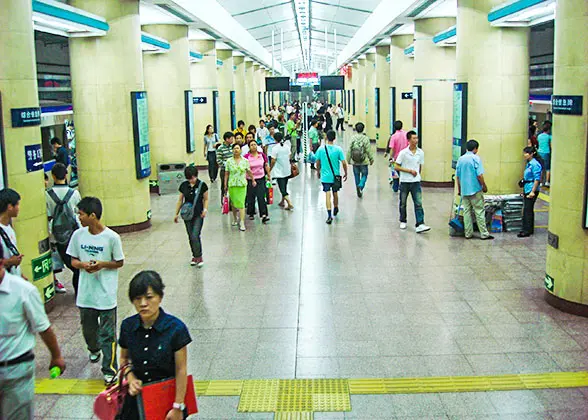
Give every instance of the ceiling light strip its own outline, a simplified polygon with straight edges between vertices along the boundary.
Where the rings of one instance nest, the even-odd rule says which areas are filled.
[[[436,44],[440,44],[452,38],[455,38],[457,34],[456,27],[457,26],[453,26],[437,34],[433,37],[433,42]]]
[[[488,21],[493,22],[506,17],[517,14],[526,9],[539,5],[543,3],[549,3],[553,0],[515,0],[498,6],[491,10],[488,16]]]
[[[141,41],[145,46],[144,50],[152,52],[168,52],[171,48],[170,44],[165,39],[154,36],[145,32],[141,32]]]
[[[109,26],[105,19],[99,16],[90,14],[80,9],[75,8],[62,3],[49,0],[32,0],[32,6],[33,12],[36,13],[76,24],[85,26],[94,30],[105,32],[109,31]]]

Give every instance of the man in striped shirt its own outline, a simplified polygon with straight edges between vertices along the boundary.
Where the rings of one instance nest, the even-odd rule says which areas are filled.
[[[234,141],[235,137],[232,132],[226,132],[223,136],[224,142],[218,148],[216,154],[217,163],[220,170],[220,178],[218,179],[224,180],[225,174],[225,164],[228,159],[232,156],[232,145]],[[226,193],[224,182],[221,182],[221,206],[222,204],[222,199]]]

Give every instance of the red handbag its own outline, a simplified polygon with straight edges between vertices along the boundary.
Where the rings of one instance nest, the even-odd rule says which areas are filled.
[[[227,196],[224,196],[222,202],[222,214],[228,214],[230,209],[229,204],[229,200]]]
[[[124,370],[131,365],[125,365],[118,370],[115,376],[119,380],[108,385],[106,389],[99,394],[95,399],[93,408],[95,416],[102,420],[114,420],[121,410],[125,399],[128,393],[128,382],[123,376]]]

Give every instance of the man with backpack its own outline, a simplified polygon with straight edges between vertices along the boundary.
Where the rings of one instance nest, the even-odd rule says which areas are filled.
[[[71,257],[66,252],[69,243],[73,234],[80,226],[77,216],[77,205],[81,201],[81,197],[78,191],[69,187],[66,181],[67,173],[67,167],[61,163],[56,163],[51,170],[54,186],[46,191],[46,195],[47,213],[49,221],[49,230],[51,239],[65,265],[72,271],[73,275],[72,281],[75,293],[77,294],[79,278],[79,270],[73,267],[71,261]],[[57,293],[65,293],[65,287],[56,279],[55,284]]]
[[[365,125],[359,121],[355,126],[356,134],[353,134],[347,155],[347,160],[349,164],[353,165],[353,169],[357,194],[361,199],[367,181],[368,173],[368,165],[373,165],[374,161],[374,158],[369,139],[364,133]]]

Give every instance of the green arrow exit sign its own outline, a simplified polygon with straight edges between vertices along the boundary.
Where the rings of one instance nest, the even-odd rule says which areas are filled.
[[[545,279],[544,281],[545,287],[549,292],[553,292],[554,290],[554,285],[555,281],[552,277],[547,274],[545,275]]]
[[[33,281],[36,281],[46,277],[52,272],[52,263],[51,252],[48,252],[32,260]]]
[[[43,295],[44,301],[45,303],[52,299],[54,297],[55,293],[55,287],[53,281],[50,284],[43,289]]]

